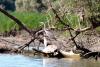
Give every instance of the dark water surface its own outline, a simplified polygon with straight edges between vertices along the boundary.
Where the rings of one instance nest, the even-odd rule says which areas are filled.
[[[4,54],[0,54],[0,67],[100,67],[100,61],[98,61],[100,60],[96,61],[92,59],[93,60],[87,59],[89,60],[83,59],[77,59],[65,58],[61,59],[53,58],[46,58],[36,57],[32,57],[20,55],[16,55]]]

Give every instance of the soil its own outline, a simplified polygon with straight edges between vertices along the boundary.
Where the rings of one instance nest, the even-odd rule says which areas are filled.
[[[9,35],[11,36],[6,37],[4,36],[0,36],[0,49],[3,49],[4,51],[4,49],[8,51],[8,50],[17,49],[19,47],[24,45],[29,42],[32,38],[28,33],[24,31],[20,31],[20,33],[19,33],[15,36]],[[94,51],[95,50],[96,52],[96,48],[98,48],[98,51],[100,51],[99,48],[100,48],[99,43],[100,45],[100,37],[99,36],[95,36],[92,34],[93,35],[83,34],[83,33],[79,35],[76,39],[77,43],[81,46],[83,46],[88,49],[92,51]],[[67,51],[71,50],[75,48],[74,46],[75,46],[72,42],[72,41],[69,43],[67,43],[67,42],[70,37],[64,37],[60,35],[62,35],[60,31],[58,35],[58,32],[56,33],[57,37],[56,35],[57,41],[52,40],[54,46],[55,45],[59,47],[57,48]],[[30,45],[34,47],[31,48],[36,47],[33,45],[35,44],[33,43]],[[87,41],[88,39],[89,41],[90,42]],[[89,34],[91,33],[90,31]],[[96,45],[97,47],[94,46]],[[37,44],[36,46],[38,46]]]

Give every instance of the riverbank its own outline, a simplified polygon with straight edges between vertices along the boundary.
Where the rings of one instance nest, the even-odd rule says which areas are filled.
[[[40,46],[39,46],[39,42],[37,41],[33,42],[26,47],[22,50],[20,50],[20,47],[25,46],[25,44],[27,44],[30,40],[31,42],[32,36],[30,36],[27,32],[23,31],[20,31],[20,34],[17,34],[15,37],[11,35],[8,37],[0,36],[0,53],[16,53],[29,55],[34,56],[35,54],[43,56],[44,55],[40,53],[40,54],[32,49],[34,48],[38,50],[38,47],[40,51],[41,50],[45,47],[44,46],[43,44],[40,44]],[[95,50],[95,52],[97,51],[99,52],[100,45],[99,47],[100,41],[99,41],[100,39],[99,34],[97,37],[96,32],[92,31],[88,31],[90,32],[87,32],[83,34],[83,33],[79,35],[76,39],[77,44],[81,46],[83,46],[88,49],[94,52]],[[80,52],[76,50],[75,45],[71,42],[68,43],[68,40],[71,38],[67,36],[66,38],[65,35],[60,34],[65,32],[63,31],[53,31],[54,35],[57,35],[55,36],[57,40],[52,40],[52,45],[55,45],[60,49],[64,51],[69,52],[71,50],[72,50],[76,53]]]

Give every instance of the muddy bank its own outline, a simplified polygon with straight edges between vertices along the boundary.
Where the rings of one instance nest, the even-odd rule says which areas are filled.
[[[20,35],[19,33],[17,34],[15,35],[17,36],[8,35],[10,36],[3,36],[3,33],[1,37],[0,35],[0,49],[2,49],[8,52],[10,51],[17,50],[19,46],[21,46],[28,42],[31,38],[28,34],[29,33],[27,33],[23,31],[21,33],[20,31]],[[1,50],[0,52],[2,53]],[[4,34],[6,34],[5,32]],[[22,33],[23,32],[23,35]]]
[[[19,50],[20,50],[19,47],[24,45],[29,42],[32,38],[27,32],[23,31],[21,31],[19,35],[18,33],[15,37],[11,35],[11,36],[6,37],[0,36],[0,53],[11,52],[15,52]],[[98,51],[99,53],[100,49],[99,51],[100,47],[99,45],[100,43],[100,35],[93,31],[87,31],[89,32],[85,32],[81,34],[77,37],[75,38],[77,39],[75,39],[78,45],[83,46],[88,49],[92,51],[96,51],[94,52]],[[51,40],[50,43],[51,41],[53,45],[55,45],[60,49],[65,51],[69,51],[72,50],[76,52],[77,53],[78,52],[76,48],[75,47],[75,46],[72,41],[68,42],[68,41],[70,37],[65,35],[66,34],[62,35],[63,32],[64,34],[64,31],[55,31],[57,32],[53,31],[54,34],[57,40]],[[39,49],[40,47],[40,50],[44,48],[44,45],[43,44],[39,44],[39,40],[38,42],[37,40],[33,42],[28,46],[30,47],[25,47],[26,52],[28,52],[28,50],[32,51],[33,48]]]

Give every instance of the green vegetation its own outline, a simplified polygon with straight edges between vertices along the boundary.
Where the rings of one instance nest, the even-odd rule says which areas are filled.
[[[83,28],[89,26],[90,24],[88,20],[88,17],[92,16],[90,15],[95,15],[100,14],[100,4],[99,0],[69,0],[71,1],[67,0],[50,0],[52,3],[54,9],[57,10],[59,15],[63,15],[62,14],[66,8],[67,12],[66,15],[63,17],[61,17],[64,22],[68,24],[72,27],[76,29],[79,28]],[[36,29],[40,27],[40,22],[49,22],[51,26],[54,26],[58,28],[63,28],[63,25],[59,24],[61,23],[56,24],[56,22],[59,22],[55,20],[54,15],[53,13],[53,15],[48,12],[48,15],[51,15],[51,17],[49,17],[48,21],[47,18],[47,14],[41,13],[38,13],[36,9],[38,7],[42,5],[40,5],[41,3],[47,7],[48,7],[47,4],[48,4],[47,1],[43,0],[24,0],[26,1],[18,0],[12,1],[14,0],[11,1],[15,2],[16,10],[15,12],[11,12],[12,15],[16,17],[23,22],[23,24],[27,26],[28,28],[32,29]],[[13,23],[15,22],[13,21],[4,15],[0,13],[0,32],[10,31],[10,30],[15,28],[17,29],[19,28],[17,24]],[[85,21],[84,19],[84,21],[79,18],[81,17],[76,14],[84,14]],[[0,1],[2,3],[6,1],[6,0],[2,0],[4,1]],[[9,2],[12,0],[7,0]],[[40,8],[43,9],[44,11],[44,8]],[[41,2],[38,2],[39,1]]]
[[[39,23],[42,22],[46,22],[47,21],[46,16],[47,18],[47,14],[42,13],[38,13],[34,12],[36,13],[32,12],[12,12],[9,14],[11,14],[16,17],[23,22],[24,25],[31,29],[35,29],[39,28],[41,24]],[[12,20],[6,16],[1,13],[0,14],[0,32],[10,31],[11,30],[17,28],[15,29],[19,29],[18,25]],[[69,15],[68,15],[64,18],[64,22],[69,24],[74,28],[78,28],[79,26],[79,17],[78,19],[77,15],[71,14]],[[64,26],[58,23],[56,26],[57,28],[61,28]]]
[[[34,29],[41,27],[40,26],[40,22],[42,22],[46,21],[45,18],[46,18],[46,14],[37,13],[35,12],[36,13],[32,12],[15,12],[11,13],[11,14],[16,17],[23,22],[23,24],[29,28]],[[18,29],[19,28],[17,24],[15,24],[13,20],[10,19],[6,16],[1,13],[0,14],[0,32],[10,31],[10,30],[15,28]]]

